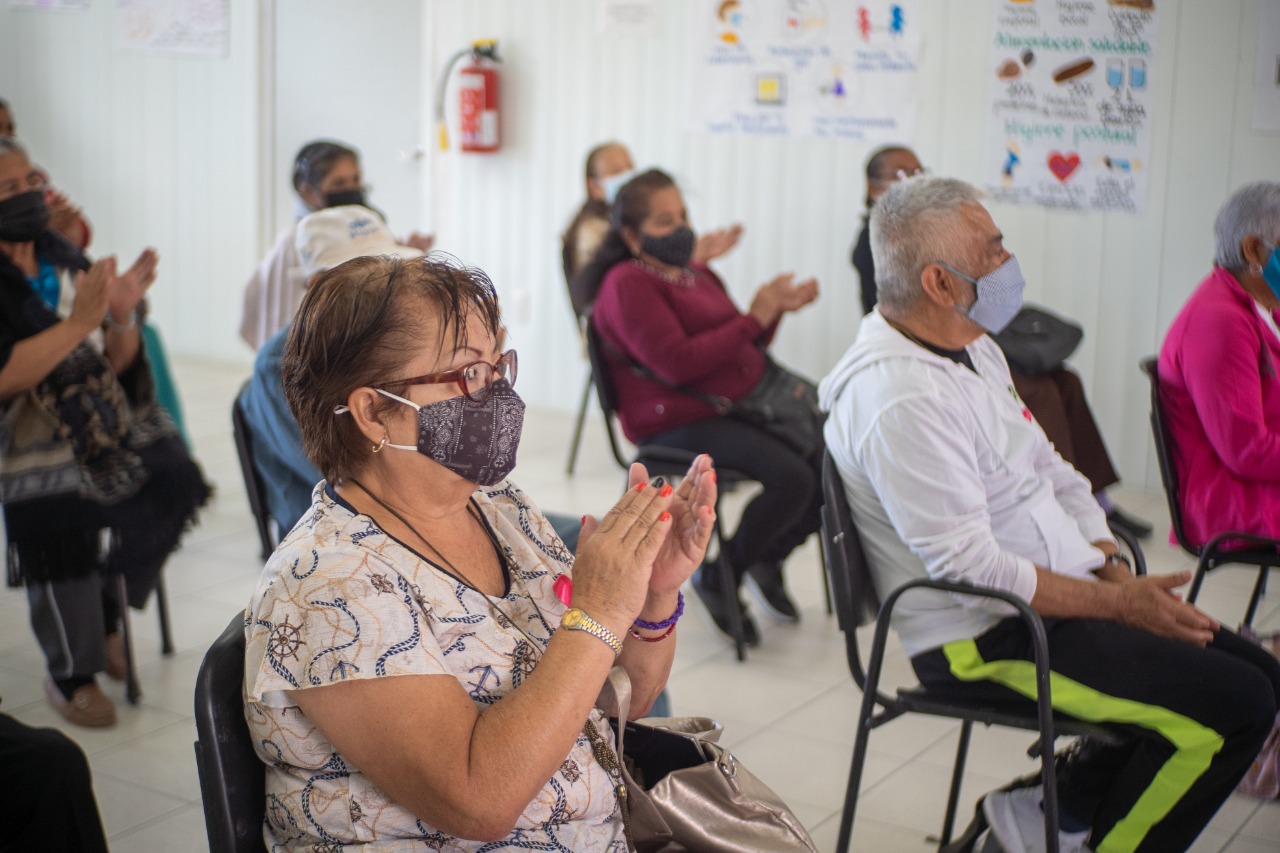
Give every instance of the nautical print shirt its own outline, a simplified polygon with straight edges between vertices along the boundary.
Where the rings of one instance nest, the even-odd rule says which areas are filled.
[[[538,649],[493,610],[483,594],[454,580],[422,556],[382,531],[369,516],[357,514],[322,482],[315,489],[310,513],[297,524],[268,562],[246,614],[245,710],[256,750],[266,766],[266,843],[271,851],[514,851],[625,851],[621,821],[610,780],[582,734],[558,770],[526,808],[508,839],[489,843],[462,840],[437,831],[394,802],[336,751],[284,692],[343,680],[415,674],[452,674],[481,709],[498,701],[527,679],[565,608],[551,588],[557,573],[570,571],[572,558],[546,519],[516,486],[506,481],[472,496],[513,571],[507,596],[490,599],[538,644]],[[600,712],[591,712],[596,728],[608,738],[612,733]],[[420,737],[432,737],[431,720],[423,719]],[[416,602],[409,585],[416,588],[429,615]]]

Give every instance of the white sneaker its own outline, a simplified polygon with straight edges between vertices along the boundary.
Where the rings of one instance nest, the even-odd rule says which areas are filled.
[[[983,801],[983,810],[993,838],[998,841],[1007,853],[1045,853],[1044,818],[1042,785],[1006,791],[996,792],[987,795]],[[1059,853],[1089,853],[1087,842],[1089,830],[1075,832],[1059,832]]]

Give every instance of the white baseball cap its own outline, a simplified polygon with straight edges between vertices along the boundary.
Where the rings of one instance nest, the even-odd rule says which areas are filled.
[[[295,243],[303,271],[308,278],[357,257],[381,255],[403,258],[421,257],[424,253],[419,249],[399,244],[380,216],[368,208],[358,205],[345,205],[318,210],[304,217],[297,223]]]

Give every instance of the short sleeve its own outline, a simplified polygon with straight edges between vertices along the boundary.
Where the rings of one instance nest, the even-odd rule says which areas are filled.
[[[413,590],[401,575],[375,555],[341,540],[324,549],[310,548],[306,539],[276,552],[263,572],[274,577],[251,605],[247,630],[246,672],[255,674],[247,680],[248,698],[270,707],[292,707],[283,691],[328,685],[340,681],[410,674],[449,674],[441,648],[427,626]]]

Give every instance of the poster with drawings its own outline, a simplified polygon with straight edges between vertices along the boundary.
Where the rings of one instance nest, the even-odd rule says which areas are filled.
[[[912,142],[918,106],[918,66],[921,48],[919,0],[693,0],[686,4],[689,53],[688,124],[692,132],[858,141],[863,143]]]
[[[115,26],[117,47],[124,50],[220,57],[228,53],[228,0],[115,0]]]
[[[1156,55],[1157,3],[1162,0],[995,0],[989,71],[988,118],[983,171],[989,196],[994,200],[1062,209],[1142,213],[1147,199],[1153,103],[1151,82]]]

